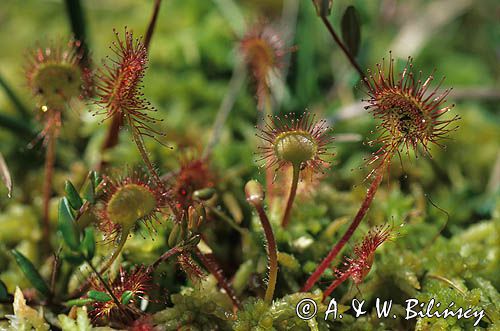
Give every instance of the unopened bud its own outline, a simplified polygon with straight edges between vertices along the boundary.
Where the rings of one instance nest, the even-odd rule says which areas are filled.
[[[257,206],[261,205],[263,200],[264,200],[264,193],[263,189],[261,185],[258,181],[254,180],[251,180],[247,182],[245,186],[245,190],[246,198],[249,204],[253,206]]]
[[[317,15],[321,17],[325,17],[330,15],[332,7],[333,0],[312,0],[315,7],[316,7]]]
[[[198,190],[196,190],[193,194],[193,196],[196,200],[197,199],[205,201],[210,199],[214,196],[215,192],[215,189],[211,188],[206,188]]]

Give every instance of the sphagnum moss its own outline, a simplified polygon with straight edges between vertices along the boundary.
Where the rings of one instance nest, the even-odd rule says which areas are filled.
[[[266,195],[258,182],[250,180],[244,188],[249,208],[245,208],[242,183],[255,176],[247,149],[251,117],[281,113],[307,104],[330,117],[339,105],[357,97],[338,81],[344,77],[334,56],[327,58],[307,48],[317,42],[302,25],[297,30],[298,53],[291,55],[285,39],[294,38],[294,2],[286,2],[281,27],[262,22],[249,29],[239,25],[233,53],[217,44],[214,37],[227,36],[227,31],[211,33],[223,25],[220,13],[207,4],[201,17],[188,17],[187,11],[174,11],[183,22],[197,22],[166,41],[152,35],[158,21],[158,31],[168,31],[178,20],[163,26],[160,0],[156,0],[144,41],[129,29],[115,35],[111,56],[95,71],[86,71],[77,46],[36,48],[27,76],[41,122],[47,148],[47,169],[54,168],[54,143],[67,113],[78,97],[96,97],[85,105],[112,122],[107,133],[87,118],[68,117],[79,129],[61,134],[69,138],[56,153],[59,161],[54,183],[67,179],[64,197],[58,207],[58,236],[46,226],[43,244],[60,239],[60,249],[52,253],[38,250],[39,234],[15,230],[36,223],[38,190],[30,173],[14,185],[13,200],[22,192],[22,211],[11,208],[0,219],[0,233],[7,239],[0,247],[12,248],[25,281],[6,255],[0,252],[0,267],[9,266],[0,275],[0,305],[14,303],[14,315],[0,316],[0,330],[9,323],[13,329],[47,328],[91,328],[91,324],[126,329],[288,330],[367,329],[408,329],[412,321],[391,318],[378,321],[374,316],[373,298],[384,296],[399,303],[409,296],[424,300],[436,297],[444,303],[483,307],[486,312],[478,327],[485,328],[498,324],[497,258],[495,220],[490,220],[459,234],[465,223],[494,214],[494,202],[461,204],[482,188],[466,181],[471,174],[488,172],[479,160],[469,160],[465,168],[454,159],[437,171],[418,170],[428,185],[422,190],[418,183],[403,181],[399,190],[393,178],[386,189],[381,185],[395,156],[429,154],[454,128],[456,117],[449,116],[448,89],[431,88],[433,78],[420,75],[409,60],[398,77],[392,57],[365,75],[352,50],[361,49],[360,59],[370,59],[366,42],[356,44],[356,26],[342,23],[342,41],[327,16],[335,1],[313,1],[328,31],[363,79],[368,94],[367,109],[379,124],[369,145],[377,146],[369,160],[372,182],[358,211],[343,237],[336,243],[336,232],[352,212],[356,191],[349,188],[355,183],[345,164],[362,160],[358,148],[339,148],[338,165],[325,176],[315,176],[314,194],[295,203],[298,181],[308,173],[316,174],[329,168],[331,136],[326,121],[316,121],[311,112],[301,116],[281,115],[258,122],[258,134],[261,138],[260,161],[266,168]],[[228,54],[235,54],[236,69],[221,107],[221,120],[214,126],[217,137],[202,158],[178,158],[184,150],[203,147],[206,135],[203,128],[193,133],[185,125],[204,123],[221,91],[219,84],[231,70]],[[425,190],[440,183],[440,173],[453,174],[453,188],[440,187],[432,192],[462,200],[450,202],[444,209],[458,208],[460,215],[444,229],[446,236],[436,235],[435,215],[425,209]],[[164,133],[157,128],[152,105],[143,97],[143,83],[148,94],[161,91],[154,104],[168,110],[169,126],[178,127],[179,134],[170,136],[175,152],[146,146],[145,137],[159,138]],[[324,299],[331,295],[348,300],[357,295],[343,283],[350,279],[366,299],[367,316],[356,319],[342,303],[338,308],[344,319],[326,320]],[[119,178],[109,175],[111,166],[123,167],[134,162],[119,139],[122,129],[128,129],[149,175],[124,174]],[[330,263],[350,241],[357,228],[369,229],[363,221],[378,189],[387,200],[377,205],[369,222],[375,225],[354,249],[334,270]],[[393,215],[408,217],[408,235],[378,252],[375,265],[375,251],[392,237],[392,227],[382,226]],[[470,145],[487,146],[496,155],[497,146],[488,142],[485,121],[475,114],[475,143],[462,136],[459,148],[469,153]],[[463,320],[420,318],[414,328],[471,328],[472,322]],[[297,317],[297,303],[304,298],[317,303],[318,315],[306,322]],[[78,0],[68,3],[76,35],[85,36]],[[242,99],[245,67],[256,85],[254,91]],[[150,242],[134,233],[140,225],[160,231]],[[250,209],[256,209],[263,230],[252,228]],[[45,185],[43,217],[47,219],[47,201],[53,190]],[[85,177],[86,166],[100,160],[99,170]],[[294,174],[276,183],[272,179],[286,168]],[[239,110],[227,123],[231,130],[222,130],[232,107]],[[308,292],[320,277],[320,287],[331,285],[323,291]],[[120,263],[115,263],[126,241],[130,246]],[[334,244],[330,253],[317,269],[316,261]],[[90,81],[97,82],[96,95],[86,90]],[[495,197],[494,175],[486,194]],[[30,284],[36,291],[13,291],[17,284],[28,290]],[[106,253],[111,241],[119,244],[111,254]],[[324,68],[332,62],[334,81]],[[150,56],[154,57],[147,80],[145,75]],[[45,316],[26,306],[42,306]],[[200,5],[188,1],[170,7]],[[183,58],[177,63],[172,56],[179,51]],[[296,17],[307,22],[307,10]],[[91,48],[90,41],[100,42],[98,37],[83,41]],[[251,95],[257,95],[257,105],[252,106]],[[300,286],[310,273],[310,277],[300,293]],[[288,62],[300,69],[288,71]],[[345,14],[342,22],[355,23]],[[238,13],[222,6],[223,12]],[[27,212],[34,221],[26,223]],[[59,313],[59,325],[52,316]],[[149,288],[150,280],[159,286]],[[325,95],[325,87],[334,93]],[[238,18],[229,25],[236,27]]]

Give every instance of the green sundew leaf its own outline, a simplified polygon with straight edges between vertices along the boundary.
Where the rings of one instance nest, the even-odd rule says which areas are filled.
[[[33,286],[37,290],[46,297],[50,297],[51,292],[48,286],[34,266],[23,254],[14,249],[11,251],[17,263],[27,278]]]
[[[353,6],[349,6],[345,11],[343,16],[341,22],[342,37],[349,51],[352,56],[356,56],[359,50],[360,42],[361,38],[360,25],[360,21],[359,16],[356,10]]]
[[[109,294],[102,292],[94,290],[90,290],[87,294],[89,298],[93,299],[94,301],[103,302],[107,302],[112,300],[111,296]]]
[[[124,292],[121,297],[120,300],[122,304],[127,305],[132,299],[134,295],[132,291],[127,290],[127,291]]]
[[[65,193],[69,203],[74,210],[78,210],[82,207],[83,203],[83,202],[79,194],[72,183],[68,180],[66,180],[65,185]]]
[[[334,0],[313,0],[313,3],[316,8],[316,9],[318,16],[323,17],[329,16],[331,12],[333,1]]]
[[[8,195],[9,199],[11,197],[12,189],[13,185],[11,177],[10,172],[3,157],[1,153],[0,154],[0,177],[3,183],[4,183],[8,190]]]
[[[82,298],[80,299],[75,299],[67,301],[65,304],[68,307],[77,306],[81,307],[94,302],[96,300],[94,300],[90,298]]]
[[[93,228],[89,227],[84,229],[84,236],[80,246],[80,250],[88,260],[90,260],[94,257],[95,251],[95,241]]]
[[[7,300],[9,297],[9,293],[8,293],[6,285],[0,280],[0,300]]]
[[[59,222],[59,228],[65,241],[69,248],[74,251],[78,250],[80,246],[80,242],[79,233],[75,223],[74,219],[69,202],[67,198],[62,198],[59,204],[59,212],[58,216]]]

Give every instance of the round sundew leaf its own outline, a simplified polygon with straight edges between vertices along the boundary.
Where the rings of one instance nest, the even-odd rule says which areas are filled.
[[[113,223],[119,224],[126,228],[132,228],[135,224],[136,221],[147,217],[150,215],[154,214],[156,207],[156,199],[154,195],[147,187],[136,184],[127,184],[115,191],[106,206],[106,211],[108,216]]]
[[[41,100],[44,105],[51,109],[61,110],[65,108],[69,101],[73,98],[79,97],[81,93],[82,77],[79,67],[74,65],[57,63],[47,63],[39,67],[33,78],[33,83],[32,83],[34,91]]]

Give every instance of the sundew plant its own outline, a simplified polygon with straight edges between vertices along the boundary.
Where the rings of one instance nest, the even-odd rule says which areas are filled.
[[[147,0],[85,0],[29,1],[3,0],[0,10],[0,330],[294,330],[500,330],[500,66],[499,4],[493,0],[338,0]]]

